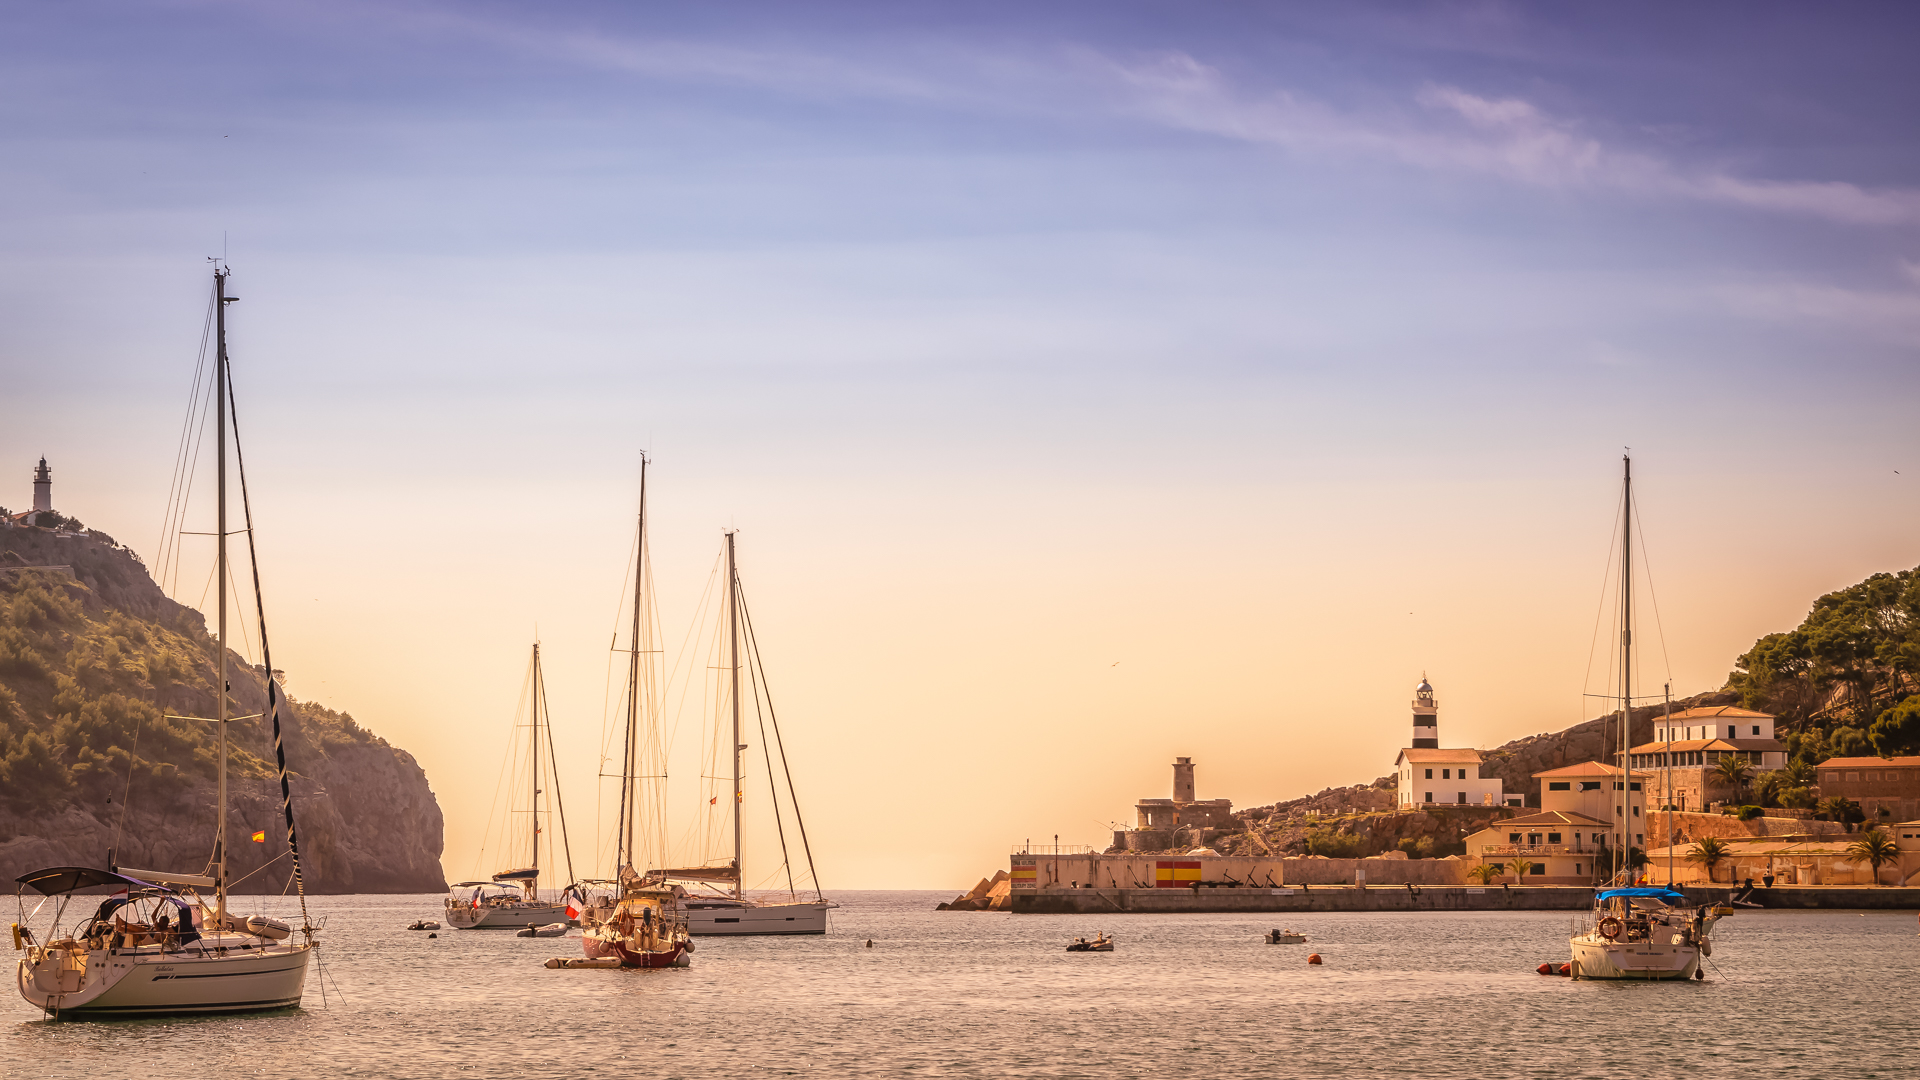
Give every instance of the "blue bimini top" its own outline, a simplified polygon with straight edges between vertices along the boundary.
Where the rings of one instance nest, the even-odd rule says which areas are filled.
[[[1606,900],[1616,898],[1645,898],[1656,899],[1669,905],[1684,905],[1692,902],[1683,894],[1667,887],[1629,887],[1603,890],[1596,895],[1596,900]]]

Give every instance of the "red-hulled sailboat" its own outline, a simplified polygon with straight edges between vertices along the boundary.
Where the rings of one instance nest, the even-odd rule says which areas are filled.
[[[582,947],[588,958],[617,958],[625,968],[687,967],[692,946],[680,887],[645,881],[635,869],[634,852],[638,815],[636,782],[639,771],[641,747],[640,713],[643,697],[651,708],[652,669],[651,622],[646,616],[651,598],[644,593],[649,577],[646,525],[646,460],[643,456],[634,580],[633,619],[630,641],[626,723],[620,779],[621,787],[613,879],[583,883],[598,893],[579,913]],[[585,898],[569,897],[569,905],[581,904]]]

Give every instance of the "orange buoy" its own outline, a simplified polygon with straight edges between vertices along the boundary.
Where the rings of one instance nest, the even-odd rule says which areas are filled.
[[[1571,971],[1570,963],[1562,963],[1557,970],[1557,975],[1566,976],[1570,975]]]
[[[1541,963],[1536,970],[1539,974],[1544,976],[1554,974],[1553,964],[1549,963]]]
[[[1311,953],[1307,959],[1307,963],[1311,965],[1322,965],[1323,961],[1321,955],[1317,953]]]

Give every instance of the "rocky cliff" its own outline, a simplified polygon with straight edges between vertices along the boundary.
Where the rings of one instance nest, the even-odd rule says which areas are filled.
[[[17,527],[0,531],[0,882],[47,865],[104,863],[194,873],[206,865],[215,844],[215,732],[211,723],[186,718],[214,714],[217,650],[199,613],[170,600],[153,581],[135,554],[103,537]],[[370,733],[345,714],[294,700],[283,731],[306,886],[312,892],[421,892],[442,890],[443,815],[414,757]],[[228,864],[238,892],[280,892],[287,884],[290,867],[269,719],[263,717],[230,723]],[[229,653],[230,712],[242,716],[265,711],[267,673]],[[71,569],[26,569],[53,563]]]

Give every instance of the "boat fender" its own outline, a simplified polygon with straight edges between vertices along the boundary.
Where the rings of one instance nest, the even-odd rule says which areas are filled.
[[[1554,974],[1553,964],[1549,963],[1543,963],[1538,966],[1537,971],[1539,975],[1546,976]]]
[[[11,928],[13,949],[17,951],[24,949],[21,926],[17,923],[14,923]]]
[[[1696,968],[1694,975],[1695,980],[1704,980],[1705,976],[1704,969]]]
[[[695,943],[689,940],[684,944],[683,948],[686,953],[692,953],[695,949]]]
[[[429,933],[427,938],[437,938],[437,933]]]
[[[1699,945],[1702,956],[1710,957],[1712,953],[1712,945],[1710,940],[1702,940]]]
[[[1609,940],[1617,939],[1623,929],[1623,921],[1616,916],[1609,915],[1601,920],[1596,928],[1600,934]]]
[[[1307,961],[1308,964],[1317,966],[1323,964],[1321,955],[1317,953],[1313,953],[1308,956]]]
[[[1571,971],[1571,964],[1561,964],[1557,970],[1557,974],[1561,976],[1569,976]]]

